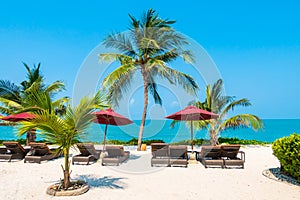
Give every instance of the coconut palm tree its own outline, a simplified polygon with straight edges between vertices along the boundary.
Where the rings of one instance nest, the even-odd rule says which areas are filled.
[[[209,129],[210,137],[210,142],[213,146],[219,144],[218,139],[221,134],[224,130],[230,129],[245,128],[243,127],[250,128],[257,130],[263,128],[263,124],[262,120],[258,117],[252,114],[240,114],[227,118],[226,117],[229,111],[233,111],[236,107],[240,106],[245,107],[252,106],[249,100],[245,98],[240,99],[236,101],[234,96],[227,96],[223,95],[223,82],[220,78],[213,86],[207,85],[206,90],[206,98],[204,102],[199,101],[191,103],[191,104],[196,106],[202,109],[210,111],[219,114],[219,118],[203,121],[195,122],[200,129],[206,127]]]
[[[47,93],[52,97],[56,93],[64,90],[64,83],[60,81],[56,81],[48,85],[44,85],[44,78],[40,72],[40,63],[32,68],[29,68],[27,64],[23,63],[27,71],[27,79],[21,82],[20,86],[7,80],[0,80],[0,112],[6,114],[11,114],[19,112],[27,107],[33,106],[34,105],[29,105],[27,99],[29,98],[28,95],[30,89],[35,91],[39,91]],[[63,106],[69,99],[65,97],[57,101],[56,106],[57,104],[58,108]],[[35,87],[32,89],[30,88]]]
[[[19,86],[9,81],[5,80],[0,80],[0,113],[8,114],[12,114],[22,112],[26,112],[28,107],[29,108],[33,106],[41,108],[50,110],[55,109],[57,114],[61,114],[65,113],[66,105],[70,99],[68,97],[64,97],[59,99],[55,101],[52,101],[54,94],[64,89],[64,83],[60,81],[57,81],[49,85],[45,85],[44,81],[44,77],[40,74],[40,62],[36,67],[34,64],[33,68],[29,68],[27,64],[23,63],[27,71],[27,79],[24,81]],[[35,140],[35,131],[28,131],[27,136],[26,145],[30,142]],[[43,101],[35,98],[35,93],[46,93],[43,96]]]
[[[137,20],[134,16],[129,15],[131,22],[128,33],[121,33],[111,34],[107,36],[103,43],[106,47],[115,49],[118,53],[104,53],[99,55],[100,61],[106,61],[110,62],[115,61],[119,62],[120,66],[105,77],[102,84],[108,91],[109,102],[117,106],[119,101],[127,90],[134,79],[134,75],[138,74],[142,76],[143,82],[144,104],[138,140],[138,149],[140,151],[147,112],[148,102],[148,93],[153,95],[155,103],[162,104],[162,100],[158,92],[155,77],[167,79],[172,84],[180,85],[189,93],[194,95],[198,87],[196,83],[192,77],[184,73],[177,71],[166,64],[181,57],[188,62],[192,62],[193,58],[190,51],[184,50],[184,45],[188,44],[187,40],[180,34],[175,31],[171,26],[175,21],[160,18],[153,9],[149,9],[144,15],[141,20]]]
[[[45,109],[41,107],[36,107],[27,108],[27,110],[31,110],[31,112],[35,114],[35,118],[29,121],[22,122],[19,128],[19,134],[22,135],[33,128],[39,130],[41,135],[48,141],[59,146],[58,151],[63,153],[64,157],[64,166],[62,166],[64,179],[63,180],[63,188],[68,189],[72,183],[70,181],[70,163],[69,158],[70,148],[80,140],[78,139],[84,138],[86,134],[86,130],[93,120],[94,118],[91,112],[96,108],[104,108],[106,104],[104,101],[104,95],[100,91],[92,98],[84,97],[76,107],[67,106],[65,115],[56,115],[56,114],[54,109]],[[47,103],[39,103],[39,105],[48,104],[50,100],[49,94],[40,92],[38,93],[32,93],[32,101],[36,102],[39,101],[43,101]]]

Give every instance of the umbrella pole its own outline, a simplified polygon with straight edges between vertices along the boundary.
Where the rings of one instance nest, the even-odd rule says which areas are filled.
[[[103,147],[103,151],[105,151],[106,137],[108,126],[108,124],[106,124],[104,134]]]
[[[191,121],[191,142],[192,154],[193,152],[193,121]]]

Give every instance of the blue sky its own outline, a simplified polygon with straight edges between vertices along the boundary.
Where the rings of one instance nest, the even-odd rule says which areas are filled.
[[[1,2],[0,11],[0,79],[7,79],[17,83],[21,82],[24,78],[25,72],[22,62],[30,64],[41,62],[42,66],[42,71],[47,81],[63,80],[67,86],[67,90],[64,95],[72,96],[74,82],[79,69],[85,59],[89,54],[104,38],[107,34],[113,31],[125,31],[129,25],[128,12],[139,18],[148,8],[153,8],[158,11],[162,18],[176,19],[175,29],[194,39],[205,49],[215,63],[224,81],[227,94],[242,98],[246,97],[252,102],[253,106],[245,109],[238,109],[239,112],[250,112],[264,118],[300,118],[300,108],[299,104],[300,94],[299,90],[300,80],[300,29],[299,25],[300,19],[299,9],[300,4],[297,0],[275,1],[189,1],[149,1],[116,0],[108,1],[91,0],[83,2],[69,1],[29,1],[12,1]],[[162,114],[170,114],[181,108],[176,103],[176,98],[161,88],[165,109]],[[137,92],[131,101],[134,107],[131,118],[139,118],[142,106]],[[199,83],[202,88],[199,94],[200,99],[204,96],[204,86]],[[152,113],[156,113],[156,107],[151,104]],[[178,66],[178,70],[185,71]]]

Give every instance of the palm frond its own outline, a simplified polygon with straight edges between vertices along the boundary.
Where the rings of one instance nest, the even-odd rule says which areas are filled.
[[[120,66],[115,70],[105,77],[105,78],[102,83],[103,87],[107,88],[108,87],[115,84],[115,82],[121,79],[123,79],[132,75],[137,69],[133,64],[125,64]],[[128,81],[130,81],[129,79]]]
[[[20,89],[18,86],[11,82],[7,80],[0,80],[0,97],[6,98],[16,102],[19,103],[21,102]]]
[[[115,80],[115,81],[111,83],[110,87],[108,88],[107,99],[108,103],[117,107],[118,107],[119,101],[128,90],[131,84],[131,83],[134,79],[134,75],[136,71],[136,68],[125,73],[124,75],[118,77],[120,78],[116,79]]]
[[[158,93],[157,89],[157,85],[154,81],[153,77],[149,75],[148,78],[147,88],[151,95],[152,93],[154,100],[156,104],[158,104],[162,105],[162,100],[159,94]]]
[[[24,107],[38,107],[44,109],[51,110],[49,111],[53,110],[52,99],[51,101],[50,94],[43,91],[39,90],[39,84],[35,83],[33,83],[31,87],[26,90],[24,98],[22,102]]]
[[[39,83],[41,89],[42,88],[44,87],[43,81],[43,77],[40,73],[40,64],[39,62],[37,66],[35,65],[34,64],[33,68],[29,68],[29,66],[25,63],[23,61],[23,64],[25,67],[27,71],[27,80],[22,82],[21,84],[23,88],[21,89],[24,91],[28,89],[34,83]]]
[[[93,99],[94,108],[102,110],[103,109],[110,107],[110,106],[107,100],[107,97],[103,90],[99,89],[101,90],[98,90]]]
[[[64,90],[65,90],[65,84],[61,81],[56,81],[52,83],[46,87],[45,92],[50,93],[48,94],[60,92]]]
[[[130,56],[135,56],[136,54],[134,50],[133,46],[128,36],[124,33],[114,33],[110,34],[104,39],[103,44],[108,48],[113,48],[118,50],[122,52],[120,53]]]
[[[0,113],[9,115],[10,113],[11,115],[12,109],[8,108],[4,106],[1,106],[0,104]]]
[[[254,115],[250,114],[240,114],[235,116],[234,116],[226,120],[222,123],[219,126],[219,132],[220,132],[227,129],[246,128],[244,127],[255,129],[253,130],[257,130],[263,128],[263,124],[262,120],[258,117]]]
[[[20,103],[10,99],[6,98],[4,98],[0,97],[0,103],[8,109],[17,110],[23,107],[22,106]]]
[[[178,58],[179,54],[177,51],[177,49],[172,49],[169,51],[165,52],[162,54],[156,56],[151,60],[160,60],[167,63],[168,62],[170,62],[176,60]]]
[[[233,109],[237,106],[242,106],[244,107],[251,106],[251,104],[249,100],[245,98],[238,100],[232,102],[225,107],[220,114],[219,117],[222,118],[231,110],[235,110]]]
[[[119,61],[122,65],[127,64],[134,63],[135,61],[133,57],[127,55],[115,53],[103,53],[98,55],[99,59],[100,62],[105,61],[103,62],[108,62]]]
[[[195,95],[197,90],[199,89],[198,85],[197,84],[193,78],[191,76],[184,73],[178,71],[174,69],[164,66],[165,67],[160,66],[158,69],[158,71],[159,75],[172,81],[168,81],[172,84],[179,85],[188,93],[192,95]]]

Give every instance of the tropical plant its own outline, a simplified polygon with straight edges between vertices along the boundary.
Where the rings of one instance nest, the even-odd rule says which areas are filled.
[[[241,128],[245,127],[250,128],[257,130],[263,128],[263,124],[262,120],[258,117],[252,114],[240,114],[227,118],[226,117],[229,111],[233,111],[236,107],[241,106],[246,107],[251,105],[250,101],[245,98],[237,100],[232,96],[224,96],[223,91],[223,82],[220,78],[213,86],[207,85],[206,90],[206,98],[204,102],[197,101],[190,103],[202,109],[210,111],[219,114],[219,117],[216,119],[207,120],[203,121],[194,121],[195,127],[202,128],[208,128],[210,135],[210,142],[213,146],[219,144],[218,138],[224,130],[231,129]]]
[[[155,78],[165,78],[169,83],[182,86],[187,92],[194,95],[198,87],[196,83],[192,77],[184,73],[177,71],[166,64],[181,57],[188,62],[192,62],[193,58],[191,52],[184,49],[184,45],[188,44],[187,40],[180,34],[175,31],[171,26],[175,21],[165,19],[161,19],[153,9],[149,9],[144,15],[140,21],[130,15],[131,25],[128,32],[112,34],[108,35],[103,42],[106,47],[114,49],[116,52],[99,54],[99,60],[109,62],[116,61],[120,63],[119,67],[105,77],[102,84],[108,91],[109,102],[117,106],[119,101],[127,90],[134,79],[134,76],[138,73],[142,76],[143,82],[144,104],[138,140],[138,149],[140,151],[147,112],[148,102],[148,93],[153,95],[155,103],[162,104],[162,100],[159,94]]]
[[[4,114],[11,114],[23,111],[27,107],[34,106],[34,104],[30,105],[27,100],[31,98],[27,95],[32,93],[32,91],[36,92],[38,91],[48,93],[52,98],[55,93],[64,90],[64,86],[63,82],[59,81],[55,81],[49,85],[45,85],[44,81],[44,77],[40,74],[40,63],[32,68],[29,68],[27,64],[23,63],[27,71],[27,79],[21,82],[20,86],[7,80],[0,80],[0,112]],[[55,105],[59,108],[62,108],[64,104],[68,101],[67,96],[58,100]]]
[[[55,111],[52,106],[52,109],[46,109],[39,107],[35,107],[27,108],[28,111],[31,110],[31,112],[35,114],[35,118],[29,121],[22,122],[18,129],[20,135],[22,135],[33,128],[34,128],[40,131],[39,133],[44,137],[46,141],[58,145],[58,152],[56,153],[62,152],[64,156],[64,165],[62,166],[64,179],[63,180],[63,188],[67,189],[71,186],[70,177],[70,163],[69,158],[70,148],[86,135],[86,130],[93,120],[94,116],[90,113],[96,108],[103,108],[102,105],[107,105],[104,101],[103,95],[100,91],[92,98],[84,97],[76,107],[67,106],[65,115],[56,115]],[[48,93],[36,93],[32,95],[32,99],[44,101],[46,99],[50,99]],[[41,102],[39,105],[43,105]]]
[[[300,164],[300,151],[299,153],[300,147],[300,134],[294,133],[287,137],[280,138],[274,141],[273,146],[272,144],[273,153],[278,159],[280,162],[281,166],[281,170],[293,177],[300,183],[300,170],[299,172]]]
[[[0,80],[0,113],[9,114],[13,114],[22,112],[26,112],[28,108],[34,107],[52,110],[55,109],[57,114],[65,114],[66,105],[70,99],[68,97],[64,97],[54,101],[52,99],[55,93],[63,90],[64,86],[63,82],[59,81],[54,82],[48,86],[44,82],[44,78],[40,72],[40,63],[32,68],[29,68],[27,64],[23,63],[27,71],[27,79],[23,81],[19,86],[7,80]],[[27,134],[27,144],[35,139],[35,131],[29,131]],[[35,99],[36,96],[38,96],[43,99]],[[35,95],[35,93],[40,93],[40,95]]]

